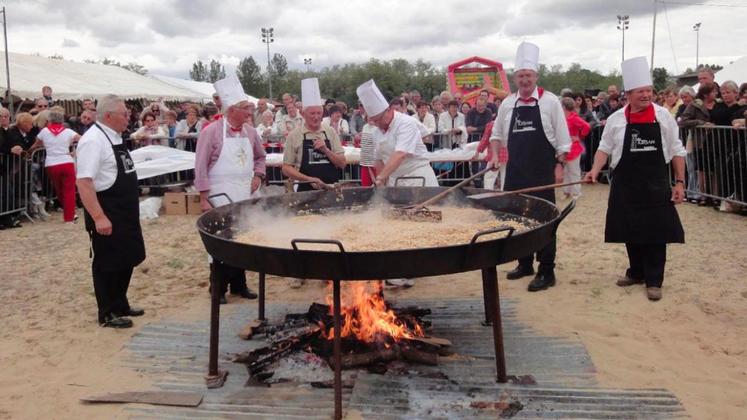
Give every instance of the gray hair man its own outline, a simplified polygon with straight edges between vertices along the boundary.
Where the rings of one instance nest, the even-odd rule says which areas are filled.
[[[130,306],[127,295],[133,269],[145,259],[145,248],[139,218],[139,199],[138,180],[133,161],[123,143],[121,135],[128,127],[129,113],[122,98],[108,94],[99,101],[98,109],[101,116],[100,122],[82,136],[77,146],[77,186],[85,211],[85,224],[91,238],[93,284],[98,307],[98,322],[102,327],[127,328],[133,326],[130,317],[144,315],[144,310]]]

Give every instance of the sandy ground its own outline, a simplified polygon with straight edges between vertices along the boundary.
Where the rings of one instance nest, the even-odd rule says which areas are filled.
[[[670,245],[663,300],[654,304],[645,298],[643,286],[622,289],[613,284],[626,267],[625,246],[603,243],[603,222],[607,193],[606,186],[587,187],[576,208],[559,230],[557,286],[545,292],[529,293],[525,290],[528,279],[505,281],[502,274],[513,266],[499,267],[501,296],[519,299],[519,318],[545,334],[578,336],[588,348],[602,384],[611,387],[663,387],[676,393],[694,419],[742,419],[747,411],[747,255],[747,218],[686,204],[678,207],[686,229],[687,245]],[[151,389],[149,378],[121,366],[125,344],[141,325],[167,317],[194,319],[208,317],[207,274],[206,256],[194,226],[194,216],[170,216],[143,223],[149,259],[135,270],[129,296],[132,304],[146,308],[146,316],[135,319],[135,329],[117,331],[96,326],[96,307],[91,284],[86,235],[81,225],[67,226],[56,220],[0,232],[0,248],[3,254],[0,273],[0,418],[126,418],[120,405],[82,405],[77,399],[94,393]],[[481,296],[479,273],[421,279],[413,289],[388,292],[390,298]],[[311,284],[300,290],[290,289],[287,281],[270,277],[268,300],[322,300],[327,290],[320,284]],[[223,307],[224,317],[245,300],[229,298],[229,305]],[[250,287],[257,285],[254,276],[250,276]]]

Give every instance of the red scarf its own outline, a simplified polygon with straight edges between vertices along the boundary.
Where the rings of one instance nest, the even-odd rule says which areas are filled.
[[[536,101],[537,101],[537,99],[531,96],[527,98],[519,98],[519,101],[526,104],[530,104]],[[540,87],[537,88],[538,93],[538,97],[541,98],[544,92],[544,89]]]
[[[641,124],[652,123],[656,122],[655,109],[652,103],[647,108],[642,111],[632,113],[630,106],[626,107],[624,112],[628,123],[635,124]]]
[[[55,136],[59,135],[59,134],[65,130],[65,126],[61,123],[48,123],[47,127],[51,133]]]

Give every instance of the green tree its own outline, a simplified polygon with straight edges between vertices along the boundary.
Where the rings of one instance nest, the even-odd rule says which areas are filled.
[[[288,70],[288,66],[286,58],[281,54],[275,53],[271,60],[272,73],[274,78],[280,79],[284,78],[287,74]]]
[[[208,75],[208,70],[206,65],[200,60],[196,61],[198,62],[193,63],[192,68],[189,73],[192,80],[199,81],[207,81]]]
[[[655,91],[660,91],[665,89],[669,84],[670,76],[665,68],[661,67],[653,68],[652,75],[652,79],[654,86]]]
[[[226,76],[225,69],[223,65],[219,62],[214,59],[210,61],[206,81],[212,83],[225,78]]]
[[[262,91],[264,83],[260,67],[256,62],[252,56],[250,56],[242,59],[237,67],[236,72],[237,76],[239,79],[245,92],[255,95]]]
[[[145,75],[149,72],[148,71],[145,67],[139,64],[132,62],[126,64],[121,66],[123,68],[141,75]]]

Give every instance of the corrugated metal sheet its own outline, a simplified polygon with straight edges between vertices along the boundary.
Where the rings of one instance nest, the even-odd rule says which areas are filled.
[[[575,338],[541,336],[515,318],[515,301],[501,301],[504,326],[504,341],[509,375],[533,375],[537,385],[495,384],[495,365],[493,357],[492,329],[479,325],[482,318],[482,300],[451,300],[447,301],[400,301],[401,306],[412,304],[432,308],[433,335],[449,339],[459,357],[443,358],[438,367],[411,366],[406,374],[377,375],[359,372],[353,389],[344,391],[343,402],[347,414],[372,419],[459,418],[472,419],[497,418],[501,412],[493,408],[476,408],[501,401],[523,406],[512,418],[584,418],[593,419],[670,418],[687,416],[675,395],[663,389],[610,389],[598,387],[592,362],[582,343]],[[242,341],[235,334],[247,321],[256,317],[256,304],[239,306],[231,315],[223,314],[221,328],[221,368],[230,371],[225,387],[208,391],[204,384],[208,351],[208,322],[182,323],[165,321],[143,327],[132,339],[126,365],[142,371],[154,378],[157,386],[164,389],[200,391],[205,393],[204,403],[196,409],[136,406],[127,408],[133,418],[240,418],[305,419],[330,418],[333,413],[333,390],[315,389],[305,384],[285,384],[269,388],[243,387],[247,377],[245,366],[228,362],[228,355],[262,345],[261,340]],[[269,302],[269,319],[277,321],[287,312],[304,312],[308,305],[286,305]]]

